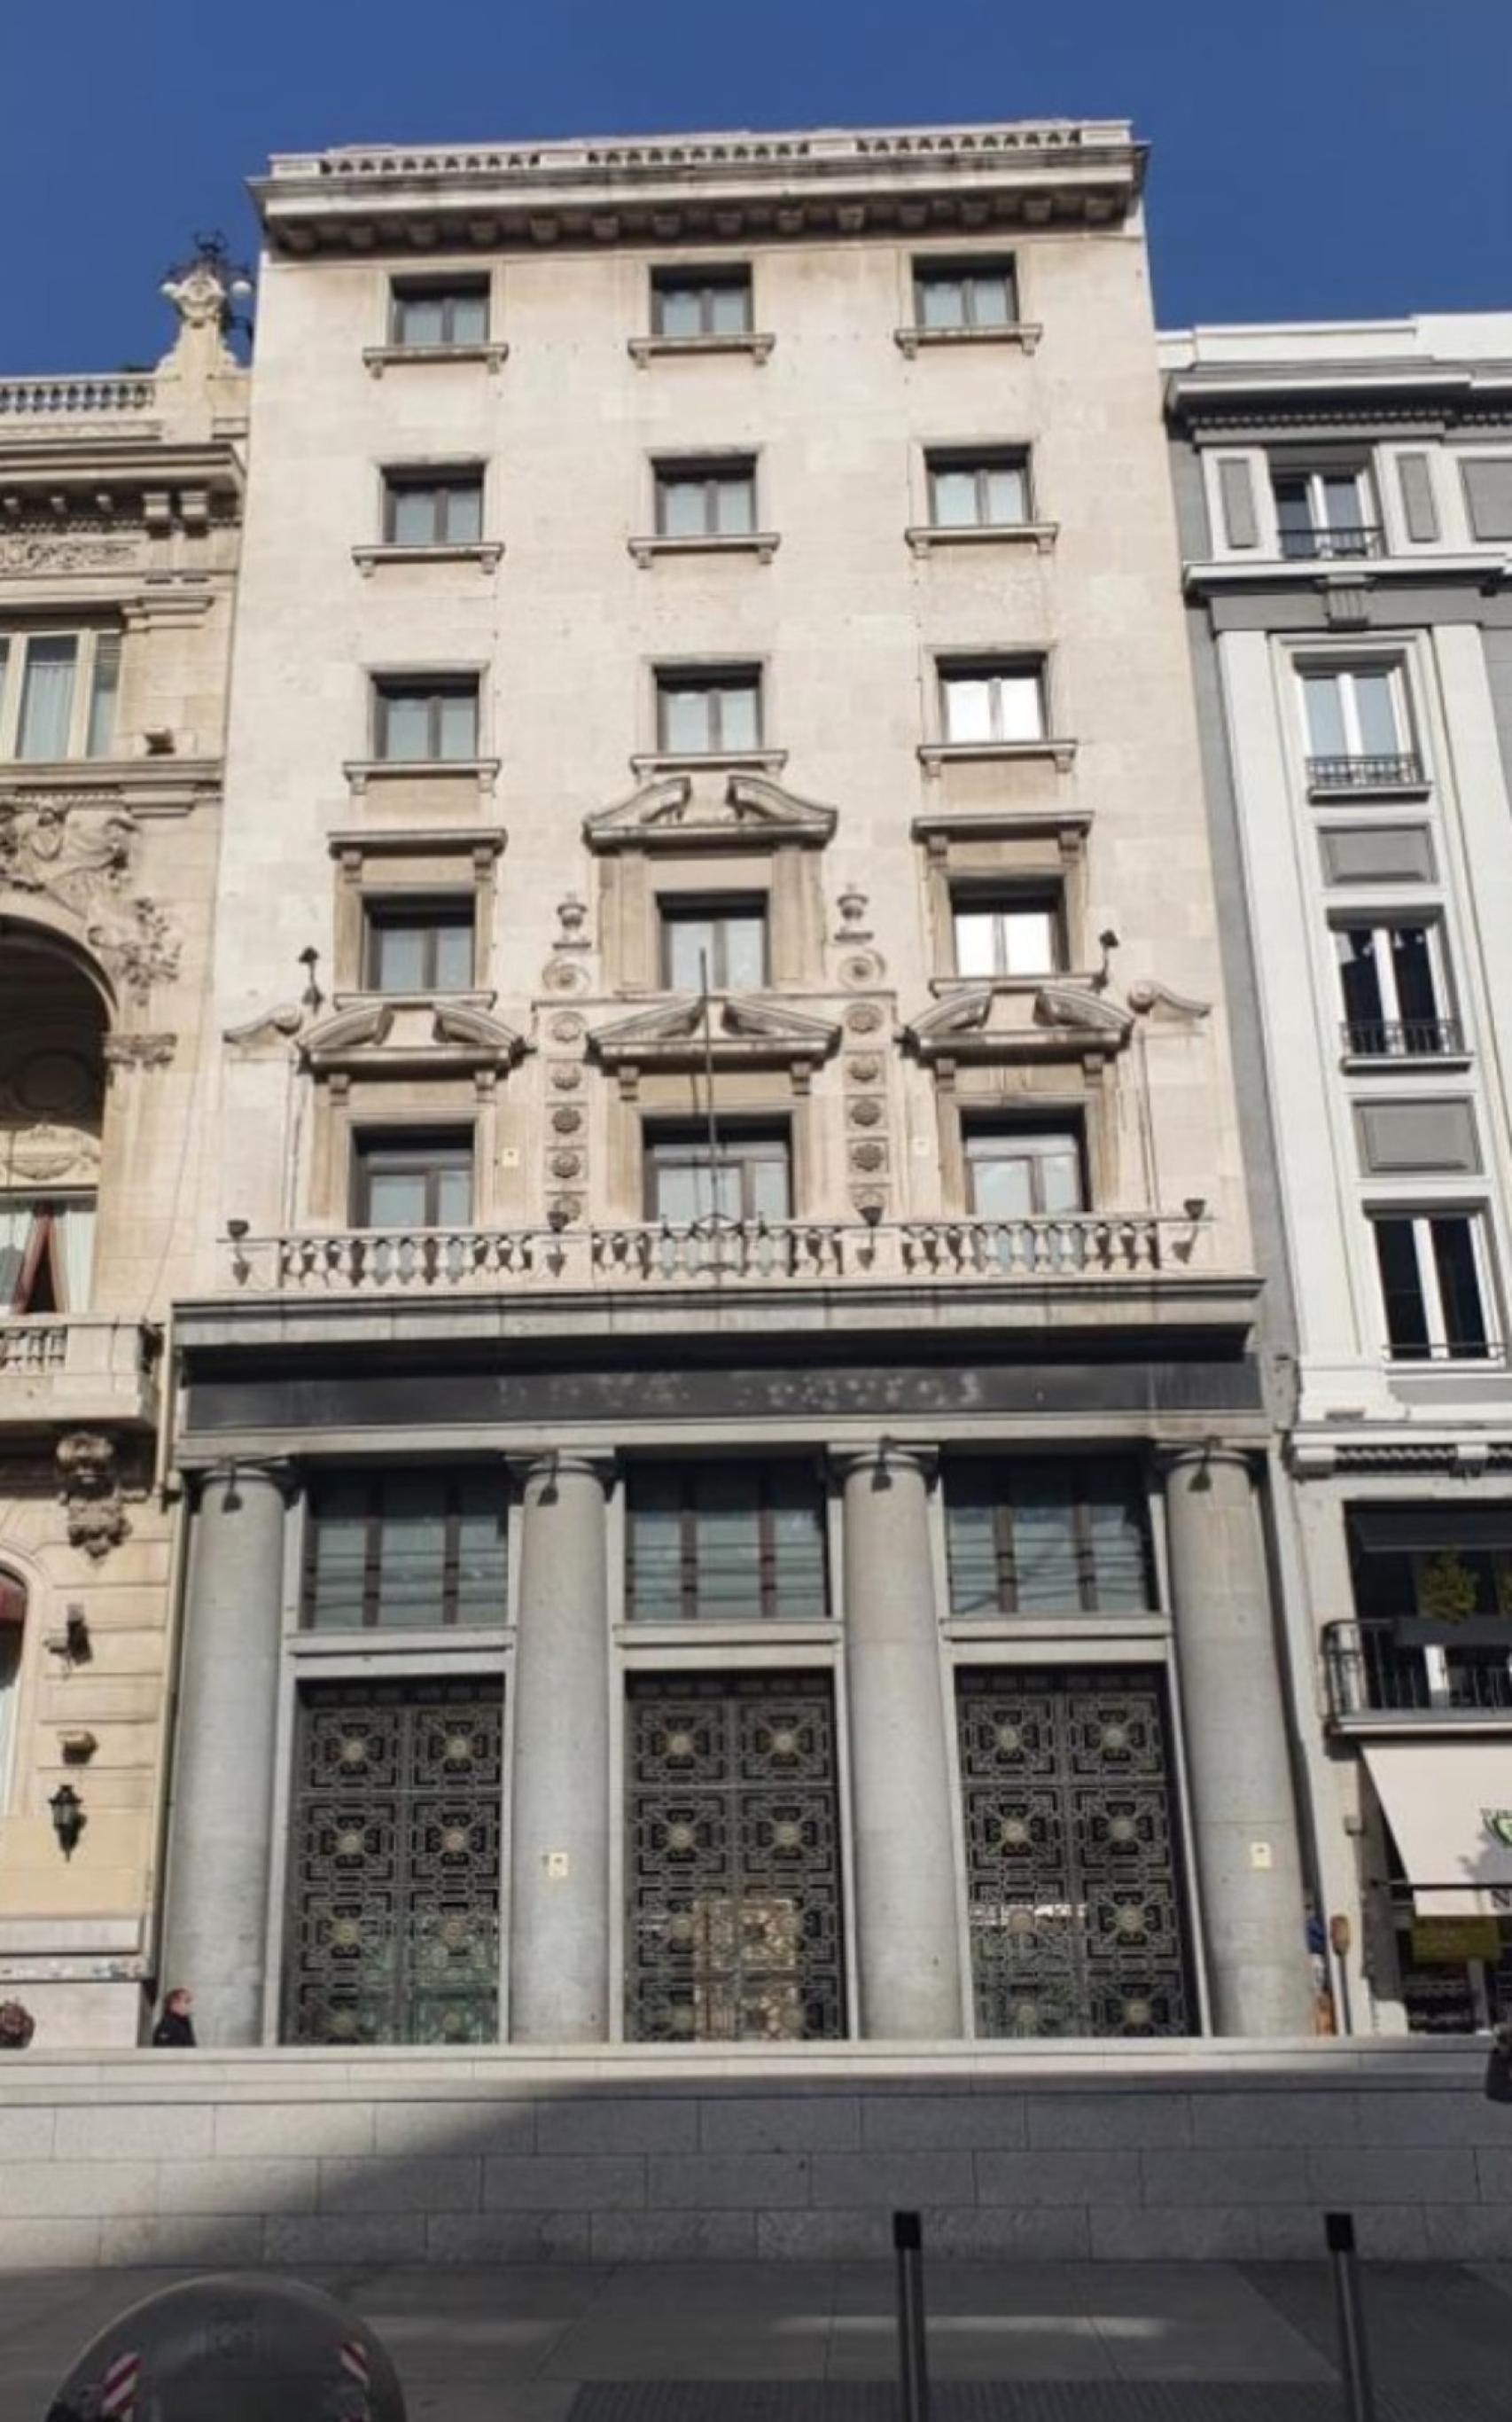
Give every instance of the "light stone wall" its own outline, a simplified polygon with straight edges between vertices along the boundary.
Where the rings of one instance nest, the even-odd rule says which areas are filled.
[[[83,2266],[883,2257],[894,2209],[920,2209],[931,2258],[1320,2259],[1325,2210],[1350,2209],[1366,2259],[1505,2260],[1512,2252],[1512,2110],[1485,2101],[1478,2053],[1429,2041],[1408,2047],[1225,2045],[1223,2057],[1167,2045],[1075,2057],[1046,2044],[998,2053],[873,2047],[730,2048],[706,2058],[383,2054],[151,2055],[78,2063],[17,2055],[8,2063],[0,2140],[6,2180],[0,2270]]]

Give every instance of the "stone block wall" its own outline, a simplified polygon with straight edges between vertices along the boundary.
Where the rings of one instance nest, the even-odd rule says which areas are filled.
[[[1512,2258],[1512,2109],[1486,2101],[1482,2046],[1426,2041],[1420,2044],[1185,2047],[912,2052],[842,2045],[783,2055],[735,2047],[710,2057],[437,2052],[133,2054],[101,2060],[15,2055],[0,2078],[0,2269],[102,2264],[417,2263],[886,2257],[894,2209],[919,2208],[931,2257],[1114,2259],[1319,2258],[1325,2210],[1350,2209],[1369,2258]]]

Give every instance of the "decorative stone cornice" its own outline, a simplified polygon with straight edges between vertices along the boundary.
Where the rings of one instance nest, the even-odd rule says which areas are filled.
[[[771,778],[746,770],[729,773],[712,796],[699,790],[689,773],[668,774],[641,784],[629,796],[585,817],[583,831],[590,850],[659,849],[687,852],[690,848],[772,846],[787,843],[821,847],[832,839],[837,823],[836,810],[800,796]]]
[[[1138,203],[1146,156],[1124,121],[1046,120],[899,129],[727,133],[614,141],[574,140],[514,146],[347,147],[320,153],[276,155],[251,191],[273,249],[293,253],[400,248],[497,249],[507,244],[587,245],[848,235],[973,232],[1021,226],[1119,225]]]
[[[802,1013],[776,999],[750,994],[727,994],[709,1001],[706,1030],[705,1004],[699,996],[685,996],[600,1028],[589,1038],[588,1048],[600,1064],[631,1076],[642,1066],[685,1067],[711,1060],[716,1068],[751,1064],[788,1066],[797,1077],[829,1055],[839,1042],[839,1027],[836,1021]]]

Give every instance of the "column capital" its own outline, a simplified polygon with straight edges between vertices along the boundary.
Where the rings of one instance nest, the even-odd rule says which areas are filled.
[[[940,1453],[937,1445],[897,1441],[884,1436],[873,1443],[859,1447],[831,1447],[828,1451],[829,1467],[842,1482],[865,1471],[881,1474],[898,1470],[914,1471],[928,1485],[938,1470]]]
[[[1215,1438],[1157,1445],[1154,1457],[1158,1470],[1166,1477],[1188,1468],[1204,1469],[1211,1467],[1240,1468],[1253,1480],[1263,1463],[1263,1448],[1247,1443]]]
[[[232,1455],[186,1470],[183,1477],[196,1505],[202,1501],[206,1488],[214,1484],[226,1489],[229,1499],[244,1486],[258,1485],[274,1488],[286,1504],[292,1502],[301,1486],[301,1474],[295,1464],[287,1458],[259,1455],[244,1456]]]
[[[532,1481],[549,1482],[559,1478],[592,1477],[607,1491],[616,1476],[618,1457],[613,1449],[548,1448],[527,1452],[507,1454],[504,1459],[511,1477],[522,1489]]]

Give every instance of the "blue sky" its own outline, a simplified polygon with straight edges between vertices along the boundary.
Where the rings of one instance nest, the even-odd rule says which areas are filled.
[[[60,0],[11,11],[0,63],[0,370],[110,369],[159,354],[169,326],[155,283],[196,229],[222,228],[243,254],[256,240],[242,181],[273,150],[364,140],[481,139],[593,133],[1070,115],[1128,116],[1154,149],[1150,206],[1158,310],[1167,326],[1195,320],[1359,316],[1512,306],[1512,5],[1504,0],[266,0],[217,8],[201,0]]]

